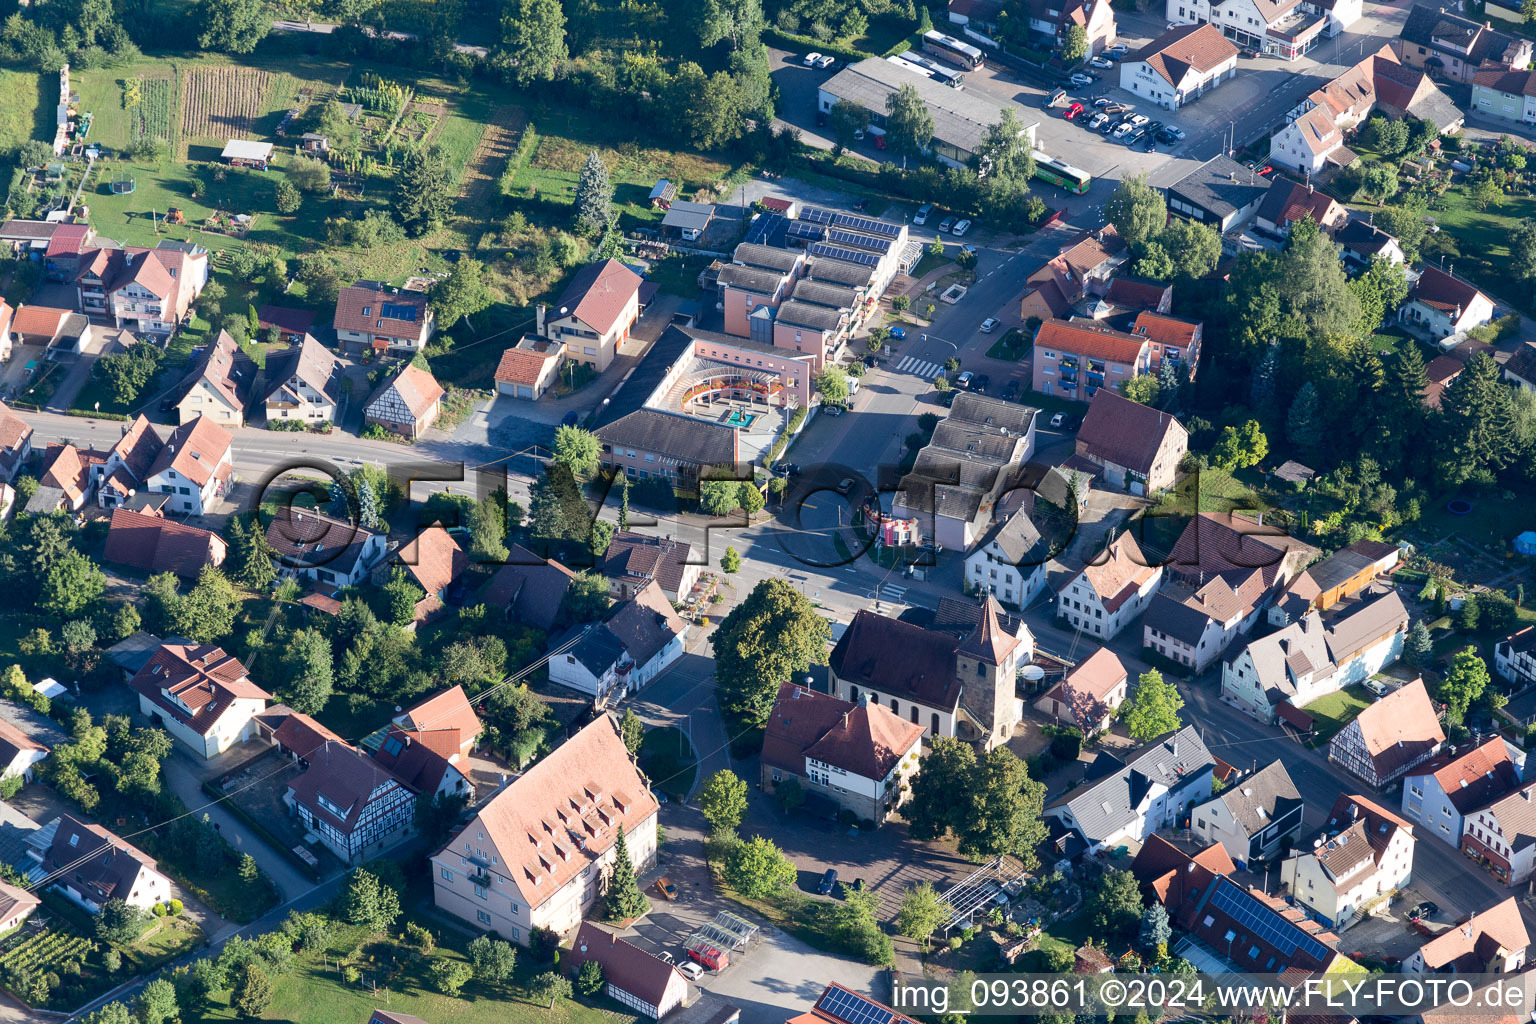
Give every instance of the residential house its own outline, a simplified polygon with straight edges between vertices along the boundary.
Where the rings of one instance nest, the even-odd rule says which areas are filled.
[[[1166,15],[1171,24],[1207,23],[1220,30],[1221,34],[1249,52],[1275,56],[1285,60],[1294,60],[1306,53],[1323,38],[1337,34],[1339,27],[1329,32],[1330,22],[1343,27],[1345,17],[1352,21],[1360,17],[1360,4],[1356,2],[1341,5],[1306,3],[1301,0],[1167,0]],[[1330,18],[1328,7],[1348,8],[1348,14],[1341,10],[1338,17]]]
[[[68,814],[63,814],[29,836],[27,852],[48,885],[90,913],[97,914],[109,899],[121,899],[129,905],[146,911],[157,904],[167,903],[173,896],[170,880],[157,870],[155,861],[145,853],[101,826],[83,822]]]
[[[7,721],[0,719],[0,780],[15,778],[21,778],[29,782],[33,780],[33,766],[47,757],[50,749]]]
[[[1444,975],[1516,974],[1524,969],[1530,940],[1517,899],[1512,895],[1500,903],[1469,915],[1426,942],[1402,963],[1401,973],[1415,975],[1429,974]]]
[[[959,737],[989,749],[1011,736],[1021,717],[1015,690],[1016,670],[1033,656],[1034,638],[1023,624],[1004,615],[995,598],[988,596],[982,603],[974,625],[961,637],[936,629],[928,629],[860,609],[834,647],[829,660],[829,689],[838,699],[855,704],[865,697],[871,705],[883,702],[893,715],[924,727],[925,735]]]
[[[1173,285],[1169,283],[1160,283],[1129,276],[1118,276],[1111,281],[1104,298],[1109,307],[1117,311],[1139,312],[1144,311],[1167,314],[1171,308],[1173,297]],[[1095,318],[1102,319],[1095,311]]]
[[[1054,319],[1043,322],[1036,332],[1032,388],[1039,393],[1088,402],[1101,388],[1122,389],[1125,382],[1150,370],[1150,343],[1146,338],[1109,328],[1091,320],[1067,320]]]
[[[446,528],[439,524],[418,530],[413,538],[397,550],[394,559],[426,593],[422,603],[431,603],[435,609],[449,599],[454,586],[468,567],[468,555]]]
[[[1474,812],[1465,820],[1460,848],[1465,856],[1477,862],[1507,885],[1523,885],[1536,871],[1536,797],[1536,784],[1529,784],[1499,798],[1489,805]]]
[[[365,425],[378,425],[388,431],[413,439],[417,438],[436,421],[441,411],[441,404],[445,391],[430,372],[411,363],[407,363],[369,398],[365,406]]]
[[[1213,227],[1221,234],[1241,227],[1254,217],[1271,184],[1268,178],[1258,175],[1255,171],[1223,154],[1206,162],[1178,181],[1164,188],[1165,200],[1170,213]]]
[[[462,798],[466,803],[474,800],[475,788],[468,775],[469,768],[451,745],[451,738],[441,732],[413,732],[391,723],[377,739],[378,746],[372,750],[373,758],[412,791],[424,798]],[[375,737],[369,737],[364,746],[372,746]]]
[[[554,629],[565,594],[576,574],[557,561],[540,557],[516,544],[509,546],[509,555],[475,599],[489,608],[501,609],[506,617],[547,633]]]
[[[1163,586],[1148,604],[1142,623],[1144,648],[1200,674],[1217,661],[1235,637],[1252,629],[1270,595],[1266,572],[1257,569],[1214,575],[1203,584],[1196,585],[1182,578],[1167,577]]]
[[[1502,364],[1502,379],[1506,382],[1514,385],[1524,391],[1536,390],[1536,343],[1522,342],[1506,362]]]
[[[992,527],[965,559],[965,578],[973,589],[987,592],[1006,605],[1022,609],[1032,603],[1046,585],[1048,564],[1055,550],[1041,532],[1041,525],[1054,536],[1057,528],[1070,521],[1065,516],[1040,503],[1037,495],[1035,501],[1006,502],[995,517]]]
[[[1139,50],[1124,58],[1120,65],[1119,83],[1121,88],[1168,110],[1176,110],[1236,75],[1239,50],[1211,24],[1173,26]]]
[[[780,303],[772,321],[772,344],[776,347],[814,356],[813,366],[818,369],[836,356],[851,325],[852,307],[830,306],[800,299],[801,285],[797,283],[793,297]],[[818,289],[834,289],[838,286],[812,281],[811,285]]]
[[[354,285],[340,289],[333,319],[333,325],[340,343],[346,348],[356,351],[370,349],[377,353],[390,352],[410,356],[424,349],[435,328],[435,318],[425,293],[392,288],[376,281],[358,281]]]
[[[582,922],[572,943],[571,951],[563,958],[573,971],[579,972],[588,961],[595,961],[601,966],[605,994],[627,1008],[643,1016],[659,1020],[684,1003],[689,991],[688,981],[673,963],[644,950],[590,922]]]
[[[105,463],[107,455],[91,449],[81,449],[69,444],[49,444],[45,450],[39,487],[27,507],[28,513],[49,512],[57,510],[78,511],[94,496],[94,489],[99,467]]]
[[[362,526],[287,504],[279,504],[266,530],[266,540],[276,556],[281,573],[340,587],[356,586],[366,580],[385,555],[386,535]]]
[[[1129,673],[1119,658],[1108,647],[1101,647],[1069,671],[1063,679],[1035,701],[1034,707],[1048,716],[1076,727],[1087,737],[1108,730],[1118,709],[1127,698]]]
[[[264,401],[268,424],[285,418],[307,423],[334,423],[344,395],[344,373],[334,354],[311,335],[305,334],[300,343],[288,352],[269,358],[266,370],[268,389]]]
[[[208,254],[172,248],[145,249],[130,247],[118,249],[97,249],[81,253],[74,278],[78,294],[78,309],[86,315],[110,318],[117,328],[127,327],[136,333],[169,336],[188,317],[192,305],[207,283],[209,271]]]
[[[1530,68],[1532,60],[1532,43],[1529,39],[1494,29],[1488,20],[1480,22],[1454,13],[1448,7],[1415,3],[1409,12],[1393,45],[1403,63],[1453,80],[1474,81],[1478,70],[1488,61],[1516,70]]]
[[[1317,191],[1310,185],[1303,185],[1277,173],[1256,214],[1256,226],[1259,230],[1281,238],[1288,237],[1294,222],[1309,218],[1316,222],[1323,232],[1330,235],[1348,219],[1348,212],[1344,207],[1325,194]]]
[[[474,749],[483,730],[482,724],[461,685],[455,685],[434,695],[394,718],[393,722],[407,732],[418,736],[431,738],[434,747],[442,749],[451,760],[467,757]]]
[[[59,223],[49,241],[44,256],[44,264],[47,278],[52,281],[65,282],[73,281],[82,253],[94,250],[95,231],[87,224],[75,223],[69,224]]]
[[[1351,219],[1335,232],[1334,239],[1339,243],[1345,263],[1353,268],[1363,270],[1369,268],[1374,259],[1380,258],[1398,266],[1406,266],[1406,258],[1396,238],[1365,220]]]
[[[639,292],[643,279],[627,266],[612,258],[586,265],[576,273],[556,304],[552,316],[541,305],[536,311],[539,322],[538,333],[564,346],[566,359],[587,364],[600,373],[610,365],[620,345],[627,340],[640,313]]]
[[[1329,745],[1329,759],[1376,788],[1385,786],[1436,755],[1445,739],[1436,711],[1421,680],[1417,679],[1370,705],[1334,736]]]
[[[257,308],[258,324],[259,329],[265,336],[275,329],[282,340],[290,344],[299,344],[305,335],[310,334],[318,314],[312,309],[264,304]]]
[[[683,655],[689,625],[676,613],[660,585],[653,579],[631,597],[620,602],[603,622],[573,628],[568,636],[579,637],[573,647],[548,661],[549,679],[593,696],[599,710],[641,690]]]
[[[691,564],[691,545],[685,542],[628,531],[617,531],[597,569],[610,581],[610,596],[615,600],[622,600],[636,595],[650,583],[657,583],[667,600],[677,603],[684,602],[696,585],[701,569],[700,564]]]
[[[1498,675],[1522,689],[1536,684],[1536,626],[1526,626],[1496,643],[1495,648],[1494,668]]]
[[[1527,125],[1536,124],[1536,71],[1529,67],[1517,69],[1492,61],[1485,61],[1475,72],[1472,79],[1471,101],[1473,109],[1484,116]]]
[[[558,382],[564,359],[563,346],[559,343],[526,334],[518,343],[504,351],[494,375],[497,394],[536,401]]]
[[[8,407],[0,402],[0,483],[11,483],[32,453],[33,428]]]
[[[724,333],[771,343],[771,320],[761,317],[754,321],[753,313],[761,309],[776,310],[789,295],[805,267],[805,253],[749,242],[741,242],[734,251],[732,263],[721,267],[716,278],[717,301],[724,306]],[[753,332],[760,322],[769,326],[766,331]]]
[[[271,695],[252,682],[243,663],[217,646],[164,642],[133,677],[130,684],[138,694],[140,712],[204,758],[212,758],[259,734],[253,720],[264,711]]]
[[[1400,657],[1410,617],[1395,589],[1350,605],[1348,613],[1325,626],[1317,611],[1310,611],[1297,620],[1235,652],[1223,663],[1221,699],[1262,721],[1273,721],[1282,702],[1301,709],[1326,695],[1368,679]]]
[[[1341,931],[1358,922],[1367,910],[1381,899],[1410,885],[1416,838],[1411,823],[1365,797],[1341,794],[1335,801],[1319,838],[1322,844],[1280,862],[1280,884],[1289,886],[1291,898],[1319,921]]]
[[[1298,836],[1303,822],[1304,804],[1282,761],[1277,759],[1262,769],[1237,781],[1192,810],[1193,831],[1202,841],[1220,843],[1239,868],[1269,859],[1285,851]]]
[[[1029,29],[1046,44],[1040,49],[1058,49],[1065,40],[1070,28],[1077,27],[1084,30],[1089,55],[1096,55],[1115,43],[1116,37],[1116,25],[1114,13],[1108,0],[1033,0],[1022,9],[1027,13]],[[953,21],[954,8],[951,4],[950,13]]]
[[[97,502],[102,508],[113,509],[125,506],[142,492],[147,493],[146,483],[151,469],[163,450],[164,443],[146,417],[140,414],[132,423],[124,426],[122,435],[108,452],[105,461],[95,469]]]
[[[809,796],[819,796],[861,820],[880,824],[899,809],[909,794],[909,779],[917,770],[925,727],[903,719],[863,694],[853,703],[787,682],[782,684],[767,722],[760,766],[760,784],[769,795],[791,779]]]
[[[431,857],[435,905],[441,911],[514,942],[528,945],[531,928],[545,928],[562,934],[574,929],[607,887],[620,829],[635,871],[642,876],[655,865],[658,806],[644,777],[639,773],[612,719],[604,714],[518,777],[478,810],[476,816]]]
[[[227,332],[221,330],[213,344],[207,346],[196,356],[188,373],[172,392],[168,400],[177,412],[177,423],[184,425],[202,417],[227,428],[244,426],[251,393],[258,371],[254,363]]]
[[[186,579],[196,578],[204,566],[221,566],[227,554],[227,543],[216,534],[206,530],[168,520],[162,516],[144,514],[125,508],[115,508],[109,525],[103,557],[106,562],[122,565],[151,574],[170,571]]]
[[[1109,641],[1146,609],[1163,578],[1163,567],[1149,565],[1140,547],[1129,532],[1114,539],[1059,591],[1057,603],[1057,615],[1063,627],[1085,632],[1102,641]]]
[[[886,134],[887,98],[907,86],[916,90],[933,121],[932,137],[927,147],[927,153],[943,165],[962,168],[983,151],[989,129],[1001,121],[1003,109],[1012,109],[1016,114],[1019,108],[971,90],[949,88],[875,56],[847,66],[817,86],[817,111],[827,114],[839,100],[848,100],[869,112],[869,132],[876,137]],[[1036,122],[1024,120],[1019,133],[1027,145],[1034,147]]]
[[[1521,787],[1520,769],[1511,758],[1504,739],[1495,736],[1481,745],[1457,754],[1444,755],[1407,773],[1404,778],[1401,808],[1404,817],[1423,825],[1427,833],[1456,848],[1460,848],[1465,823],[1470,816]]]
[[[0,933],[9,932],[20,926],[41,903],[41,899],[26,890],[7,882],[0,882]]]
[[[1126,244],[1111,225],[1082,236],[1028,276],[1018,315],[1024,320],[1035,317],[1043,321],[1066,316],[1075,303],[1087,297],[1106,295],[1116,272],[1128,258]]]
[[[210,419],[199,417],[190,423],[179,426],[170,435],[149,471],[145,483],[147,489],[173,496],[174,510],[191,515],[201,515],[211,510],[227,491],[233,471],[232,456],[233,435]]]
[[[1394,571],[1401,557],[1400,549],[1395,545],[1381,541],[1361,540],[1303,569],[1291,579],[1281,599],[1270,609],[1269,618],[1272,625],[1280,626],[1297,619],[1308,610],[1325,612],[1369,587],[1381,576]]]
[[[66,324],[75,313],[68,309],[27,304],[23,304],[16,308],[9,327],[10,341],[16,345],[32,345],[47,348],[52,347],[65,331]]]
[[[1102,468],[1105,481],[1137,495],[1153,494],[1173,486],[1178,468],[1188,449],[1188,432],[1173,415],[1127,399],[1111,390],[1101,388],[1094,395],[1076,438],[1076,454]]]
[[[1143,842],[1157,830],[1186,824],[1192,808],[1211,796],[1214,761],[1194,726],[1189,726],[1121,756],[1102,752],[1088,768],[1087,780],[1046,805],[1042,815],[1079,835],[1088,854]]]
[[[1439,340],[1463,333],[1488,322],[1494,318],[1494,301],[1476,287],[1433,266],[1425,266],[1397,315],[1400,323],[1426,333],[1433,339]]]
[[[321,842],[345,864],[356,865],[375,856],[412,834],[417,793],[385,766],[354,747],[328,737],[307,749],[305,771],[289,781],[283,800],[305,829],[318,834]]]
[[[1239,513],[1218,513],[1202,512],[1189,521],[1176,542],[1166,564],[1169,573],[1193,586],[1218,574],[1238,581],[1256,569],[1265,571],[1265,587],[1282,586],[1293,578],[1319,554],[1318,549],[1272,525],[1266,525],[1261,518]]]
[[[1037,408],[969,393],[957,396],[948,416],[939,422],[928,443],[918,453],[911,471],[901,478],[891,504],[894,517],[915,519],[922,538],[950,550],[970,550],[989,529],[998,503],[1014,487],[1034,449]]]
[[[1191,381],[1196,376],[1203,335],[1203,324],[1170,316],[1161,310],[1144,310],[1137,315],[1131,329],[1132,335],[1149,338],[1149,373],[1160,374],[1163,365],[1166,361],[1175,368],[1184,367]]]

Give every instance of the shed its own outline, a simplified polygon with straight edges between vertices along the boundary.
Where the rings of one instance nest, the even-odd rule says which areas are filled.
[[[1514,549],[1519,554],[1529,556],[1536,555],[1536,531],[1527,530],[1518,535],[1514,541]]]
[[[677,184],[665,179],[659,179],[653,187],[649,195],[649,201],[653,208],[664,210],[669,210],[676,197],[678,189]]]
[[[228,141],[220,155],[222,159],[233,165],[257,167],[265,171],[270,164],[273,148],[271,143],[246,140],[233,139]]]
[[[686,240],[696,240],[702,235],[712,220],[715,210],[715,205],[681,200],[673,200],[662,223],[664,231]]]

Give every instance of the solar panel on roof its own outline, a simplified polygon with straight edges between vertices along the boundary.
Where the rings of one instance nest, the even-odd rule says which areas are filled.
[[[833,211],[817,207],[803,207],[800,212],[800,219],[813,223],[828,224],[833,222],[835,215]]]
[[[775,231],[782,225],[784,218],[777,214],[763,214],[754,219],[749,228],[745,241],[752,244],[767,244]]]
[[[789,227],[789,234],[796,237],[822,238],[825,233],[825,228],[821,225],[796,222]]]
[[[839,988],[829,988],[817,1003],[817,1008],[849,1024],[891,1024],[895,1015],[893,1011],[858,994]]]
[[[818,242],[809,246],[807,250],[811,255],[824,257],[865,266],[875,266],[879,264],[881,258],[874,253],[847,248],[822,242]]]
[[[827,231],[826,241],[860,249],[880,253],[888,252],[891,244],[889,240],[877,238],[851,231],[834,228]]]
[[[1250,931],[1260,939],[1289,957],[1299,950],[1319,962],[1326,962],[1330,953],[1323,944],[1255,899],[1252,895],[1242,891],[1233,882],[1225,881],[1212,897],[1213,905]]]
[[[381,316],[387,319],[394,319],[413,322],[416,318],[416,308],[410,305],[386,303],[381,305]]]
[[[835,214],[833,222],[838,226],[874,235],[891,238],[898,236],[901,232],[901,226],[885,221],[848,214]]]

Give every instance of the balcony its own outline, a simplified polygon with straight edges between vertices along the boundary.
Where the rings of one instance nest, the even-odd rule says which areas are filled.
[[[1075,370],[1078,366],[1078,360],[1076,356],[1062,356],[1057,365],[1064,370],[1070,369]]]

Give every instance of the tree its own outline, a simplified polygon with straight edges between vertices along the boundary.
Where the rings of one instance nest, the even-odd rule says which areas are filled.
[[[726,39],[731,40],[733,52],[756,43],[764,21],[760,0],[698,0],[694,8],[694,23],[701,47],[709,48]]]
[[[410,236],[419,238],[438,227],[453,207],[452,179],[441,148],[435,146],[407,150],[397,174],[393,208],[396,217]],[[533,3],[552,3],[554,0],[526,0]]]
[[[608,919],[612,921],[625,921],[643,916],[649,909],[649,902],[638,886],[636,872],[628,851],[623,826],[620,825],[615,846],[615,858],[604,896],[604,905]]]
[[[765,724],[781,682],[804,674],[810,664],[824,660],[831,625],[789,580],[776,577],[763,580],[721,622],[712,639],[716,660],[716,675],[724,709],[752,726]]]
[[[577,992],[588,997],[593,997],[602,992],[605,986],[605,981],[601,964],[595,959],[590,959],[581,964],[574,986]]]
[[[290,632],[282,649],[281,660],[285,681],[282,688],[283,699],[293,709],[303,714],[314,715],[321,711],[331,696],[333,683],[333,658],[330,640],[316,628],[303,628]]]
[[[734,834],[746,812],[748,789],[747,784],[729,769],[721,769],[714,774],[699,795],[698,800],[699,807],[715,834]]]
[[[575,575],[568,585],[557,615],[557,624],[566,626],[599,620],[611,605],[608,580],[594,571],[584,571]]]
[[[1165,681],[1160,672],[1154,669],[1141,674],[1137,688],[1125,705],[1123,715],[1128,731],[1133,738],[1141,742],[1147,742],[1182,727],[1179,712],[1185,702],[1173,684]]]
[[[1126,381],[1121,385],[1121,390],[1124,397],[1140,404],[1153,406],[1157,404],[1161,389],[1157,378],[1147,374],[1142,374]]]
[[[1162,904],[1154,900],[1143,913],[1138,934],[1138,944],[1144,951],[1153,952],[1165,949],[1172,936],[1171,924],[1166,910]]]
[[[1469,647],[1454,654],[1439,692],[1439,697],[1447,705],[1447,718],[1456,723],[1462,722],[1469,707],[1480,698],[1487,687],[1490,679],[1486,663],[1478,655],[1475,648]]]
[[[1215,227],[1175,216],[1157,236],[1158,244],[1165,250],[1173,264],[1175,275],[1192,280],[1205,277],[1216,267],[1221,255],[1221,238]]]
[[[1510,256],[1508,265],[1511,272],[1517,279],[1526,281],[1536,278],[1536,220],[1524,219],[1508,237]],[[1536,5],[1536,0],[1529,1]]]
[[[165,978],[157,978],[146,983],[140,992],[136,1002],[137,1015],[141,1024],[163,1024],[177,1019],[179,1011],[175,987],[171,981]]]
[[[609,229],[614,220],[613,203],[614,189],[606,164],[595,150],[588,154],[578,180],[575,198],[576,219],[579,226],[588,233],[599,234]]]
[[[1374,213],[1374,225],[1396,238],[1410,264],[1417,262],[1420,255],[1420,247],[1427,233],[1427,226],[1424,219],[1425,209],[1422,205],[1387,206]]]
[[[586,544],[590,538],[593,517],[571,467],[562,462],[553,460],[545,466],[544,476],[535,482],[531,489],[529,534],[546,555],[559,554],[574,544]]]
[[[721,567],[722,571],[728,574],[734,574],[738,572],[741,566],[742,560],[740,555],[733,546],[728,546],[722,556],[721,561]]]
[[[496,67],[520,86],[552,79],[558,67],[568,59],[565,31],[565,17],[558,0],[512,0],[503,7],[502,30],[502,50],[492,59]]]
[[[1432,637],[1424,619],[1417,619],[1409,630],[1404,642],[1403,656],[1405,661],[1414,668],[1422,668],[1428,665],[1433,655]]]
[[[1470,190],[1469,197],[1472,204],[1479,212],[1486,211],[1489,206],[1497,208],[1503,205],[1504,193],[1503,187],[1490,171],[1478,179]]]
[[[1409,286],[1402,267],[1382,256],[1375,256],[1365,273],[1351,281],[1350,285],[1360,304],[1360,323],[1357,329],[1360,336],[1367,337],[1377,331],[1388,316],[1396,311],[1408,294]],[[1415,348],[1411,345],[1404,348]]]
[[[476,978],[492,984],[500,984],[512,977],[517,953],[510,943],[487,936],[480,936],[469,943],[467,954]]]
[[[439,956],[432,963],[431,970],[433,985],[440,993],[451,996],[457,996],[464,985],[470,980],[474,973],[470,965],[460,960]]]
[[[735,80],[722,70],[708,76],[694,61],[685,61],[678,68],[663,92],[662,106],[669,120],[688,141],[703,148],[714,148],[732,140],[740,134],[742,120]]]
[[[735,479],[735,469],[730,466],[718,466],[706,471],[699,481],[699,507],[701,511],[714,516],[728,515],[740,506],[741,486],[742,481]]]
[[[1088,42],[1086,30],[1083,26],[1076,24],[1070,24],[1063,38],[1060,54],[1063,61],[1070,65],[1082,60],[1088,53]]]
[[[119,945],[130,945],[138,939],[149,922],[150,916],[144,909],[130,905],[120,898],[113,897],[105,901],[97,915],[96,928],[97,938]]]
[[[1226,426],[1211,453],[1211,462],[1216,467],[1229,470],[1247,468],[1257,464],[1268,454],[1268,442],[1258,421],[1249,419],[1240,427]]]
[[[391,621],[394,625],[405,626],[414,620],[416,603],[425,597],[425,592],[413,579],[405,568],[397,566],[393,568],[389,577],[382,588]]]
[[[834,141],[842,149],[847,149],[857,140],[859,133],[867,131],[869,124],[869,111],[860,104],[845,99],[841,99],[836,102],[828,113],[828,127]]]
[[[1437,444],[1439,474],[1449,484],[1458,485],[1472,478],[1508,467],[1515,455],[1515,436],[1509,391],[1499,378],[1498,365],[1485,353],[1478,353],[1467,362],[1463,371],[1454,378],[1443,392],[1439,419],[1441,437]]]
[[[388,929],[399,916],[401,911],[398,893],[391,887],[381,882],[377,876],[359,868],[353,870],[346,889],[342,895],[342,914],[349,923],[365,926],[371,932],[382,932]]]
[[[752,839],[734,843],[725,854],[723,867],[726,883],[747,899],[766,899],[793,885],[797,877],[796,868],[771,840],[755,835]]]
[[[1373,200],[1382,205],[1397,193],[1399,186],[1398,176],[1394,167],[1388,164],[1377,163],[1368,167],[1362,175],[1357,195]]]
[[[254,857],[248,852],[242,854],[237,869],[238,876],[245,885],[254,885],[260,877],[260,869]]]
[[[43,583],[38,602],[39,610],[59,618],[69,618],[79,615],[100,596],[105,587],[105,576],[97,565],[87,556],[72,548],[63,554],[43,575]]]
[[[1129,246],[1134,249],[1156,238],[1167,222],[1167,208],[1162,194],[1148,184],[1144,174],[1123,180],[1117,187],[1106,205],[1106,216]]]
[[[914,886],[909,886],[903,896],[900,909],[896,918],[897,930],[903,935],[923,944],[925,950],[933,933],[951,914],[952,908],[929,882],[923,881]]]
[[[478,260],[465,256],[453,265],[446,277],[431,289],[429,302],[436,320],[435,330],[446,330],[462,319],[481,312],[491,304],[492,294],[484,278],[484,265]]]
[[[1027,183],[1035,171],[1033,152],[1025,128],[1011,108],[1004,108],[999,121],[989,126],[977,150],[977,169],[985,168],[988,180],[1008,182],[1027,191]]]
[[[1135,877],[1129,870],[1110,870],[1103,875],[1088,896],[1087,906],[1093,926],[1099,930],[1123,935],[1138,925],[1143,910],[1143,904]]]
[[[596,468],[600,459],[601,443],[595,434],[577,426],[561,425],[556,430],[552,449],[554,461],[569,468],[572,474],[578,477],[589,476]]]
[[[571,981],[555,971],[547,971],[536,976],[529,982],[529,995],[538,1002],[548,1001],[548,1009],[552,1010],[556,1001],[561,998],[569,998],[572,991]]]
[[[1320,401],[1316,387],[1308,380],[1299,389],[1287,415],[1286,434],[1289,441],[1305,452],[1311,453],[1319,450],[1324,436],[1324,426],[1321,415]]]
[[[271,979],[258,961],[250,960],[244,964],[239,973],[239,979],[234,988],[232,1006],[240,1017],[247,1019],[258,1019],[264,1015],[274,996],[274,987]]]
[[[284,214],[292,214],[297,212],[302,205],[303,199],[298,189],[289,180],[283,179],[276,182],[274,190],[274,202],[277,212]]]
[[[1007,852],[1019,857],[1029,867],[1037,861],[1034,847],[1046,836],[1041,817],[1044,799],[1044,785],[1030,778],[1025,764],[1007,748],[998,748],[978,758],[971,746],[954,738],[936,737],[911,784],[912,794],[906,812],[913,838],[927,840],[955,834],[961,854],[979,860]]]
[[[254,50],[256,46],[271,30],[272,16],[268,5],[262,0],[208,0],[200,9],[203,27],[199,37],[199,47],[235,54],[247,54]]]
[[[926,152],[932,140],[934,125],[931,113],[914,85],[908,84],[886,96],[886,137],[891,150],[901,155],[904,169],[909,158],[916,158]]]
[[[229,635],[233,630],[240,601],[233,587],[220,569],[211,565],[205,565],[200,572],[198,582],[186,596],[178,600],[171,608],[172,630],[200,643],[214,643]]]
[[[839,404],[845,403],[850,395],[846,375],[840,367],[828,364],[814,379],[815,387],[821,392],[824,403]]]
[[[83,1018],[85,1024],[134,1024],[134,1017],[126,1004],[119,1002],[113,1002],[102,1007],[93,1013]]]

